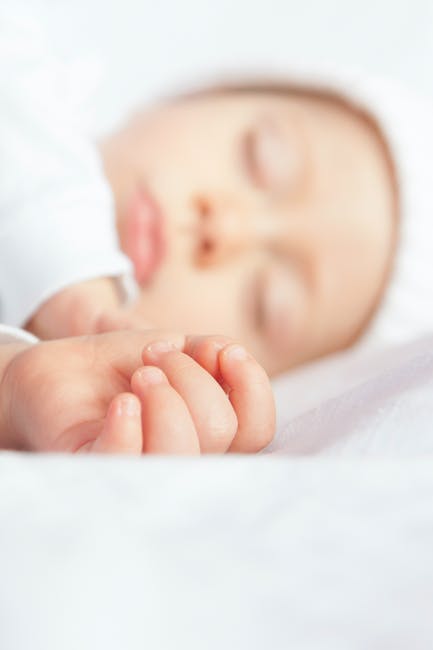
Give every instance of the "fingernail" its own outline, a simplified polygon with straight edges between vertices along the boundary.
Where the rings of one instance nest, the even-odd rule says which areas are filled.
[[[166,341],[157,341],[148,345],[145,349],[146,355],[155,359],[164,354],[177,349],[175,345],[170,342]]]
[[[119,399],[118,408],[118,414],[122,416],[133,417],[137,417],[140,413],[140,406],[138,401],[134,397],[125,395]]]
[[[205,337],[203,336],[191,336],[187,337],[187,344],[186,348],[188,354],[193,355],[199,343],[203,341]]]
[[[228,358],[232,360],[242,361],[243,360],[247,360],[250,356],[245,349],[241,346],[236,344],[228,347],[224,351],[224,355]]]
[[[228,342],[224,341],[213,340],[212,343],[212,347],[216,350],[214,351],[219,351],[226,347],[227,343]]]
[[[135,374],[137,378],[140,383],[149,384],[158,384],[167,380],[163,372],[158,368],[150,366],[146,366],[137,370]]]

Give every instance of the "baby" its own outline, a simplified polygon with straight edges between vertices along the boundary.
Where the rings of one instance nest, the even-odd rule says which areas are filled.
[[[240,340],[272,375],[343,349],[377,349],[406,343],[433,331],[432,234],[431,152],[433,148],[430,102],[390,82],[354,76],[335,78],[325,77],[311,81],[241,85],[197,92],[137,113],[121,128],[98,144],[115,201],[117,231],[122,248],[132,263],[140,292],[127,308],[104,301],[108,281],[96,280],[70,289],[40,307],[28,327],[43,336],[93,331],[150,323],[155,327],[174,328],[187,332],[216,332]]]
[[[261,84],[207,90],[175,100],[133,117],[125,126],[98,145],[110,191],[104,183],[95,150],[61,122],[62,111],[52,97],[41,103],[32,84],[23,83],[34,61],[42,58],[24,55],[19,75],[6,74],[5,96],[0,123],[6,146],[0,190],[7,226],[0,233],[0,316],[12,325],[26,325],[28,330],[45,339],[97,333],[128,327],[172,330],[189,333],[212,332],[241,341],[270,375],[358,343],[380,324],[378,341],[394,342],[432,326],[431,314],[407,280],[412,266],[401,253],[401,240],[422,241],[423,228],[409,229],[401,211],[409,206],[402,183],[401,150],[406,165],[412,149],[394,146],[399,137],[421,157],[420,142],[407,133],[411,120],[394,120],[394,129],[384,128],[383,116],[365,108],[378,89],[361,99],[314,84]],[[138,362],[119,387],[99,399],[98,430],[92,441],[78,438],[70,448],[99,448],[115,405],[104,415],[109,402],[125,389],[132,404],[142,397],[136,377]],[[239,390],[230,385],[222,371],[223,350],[209,366],[185,345],[179,353],[196,362],[218,394],[229,386],[231,396],[248,394],[250,377]],[[47,359],[61,349],[68,367],[84,340],[76,339],[61,343],[42,344],[23,354],[29,360]],[[106,352],[105,339],[127,354],[115,333],[89,340]],[[143,361],[165,371],[172,351],[155,360],[144,352]],[[40,428],[30,448],[55,448],[58,435],[47,446]],[[119,251],[110,219],[110,192],[114,199]],[[147,448],[148,425],[142,427],[136,448]],[[79,402],[72,405],[67,431],[73,430]],[[139,291],[134,294],[126,280],[131,268]],[[208,403],[207,417],[221,409],[214,397]],[[11,404],[8,369],[2,390]],[[384,105],[392,109],[401,105],[384,94]],[[14,437],[14,445],[22,444],[28,427]],[[21,353],[7,367],[24,367]],[[256,404],[269,403],[268,388]],[[64,424],[54,427],[63,442]],[[221,448],[240,449],[236,441]],[[245,419],[231,404],[239,423]],[[200,373],[195,375],[197,391],[201,384]],[[169,376],[169,391],[178,390]],[[250,420],[248,436],[256,437]],[[199,439],[201,427],[192,419]],[[260,436],[257,449],[269,435]],[[8,30],[0,42],[7,44]],[[112,368],[109,354],[105,367]]]
[[[116,313],[108,308],[101,314],[104,297],[104,285],[91,283],[54,298],[39,310],[29,324],[30,329],[43,337],[82,332],[81,316],[90,329],[150,323],[154,326],[189,332],[217,332],[242,341],[271,375],[351,345],[363,334],[382,299],[393,260],[397,227],[396,189],[389,151],[373,120],[333,96],[295,89],[247,88],[205,92],[169,103],[134,117],[126,126],[99,144],[106,173],[115,197],[118,232],[122,248],[132,262],[141,293],[129,309]]]
[[[124,286],[122,279],[133,266],[120,250],[115,232],[111,194],[101,172],[99,160],[91,144],[77,130],[62,88],[57,59],[51,57],[36,24],[29,19],[30,7],[0,5],[0,78],[2,82],[2,101],[0,105],[0,320],[0,377],[0,448],[54,451],[168,452],[185,453],[237,451],[257,451],[270,441],[274,428],[273,398],[266,373],[244,348],[225,337],[192,337],[160,330],[111,333],[39,343],[12,326],[21,326],[29,319],[29,327],[42,336],[58,337],[107,329],[111,317],[119,327],[119,318],[113,310],[118,307]],[[128,315],[127,325],[134,323]]]

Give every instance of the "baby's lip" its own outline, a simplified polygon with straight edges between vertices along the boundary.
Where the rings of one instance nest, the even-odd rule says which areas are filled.
[[[161,209],[152,195],[147,188],[140,188],[135,193],[128,207],[126,235],[125,240],[125,251],[132,260],[136,279],[139,284],[146,284],[151,280],[161,264],[165,255],[165,240],[163,230],[163,217]]]

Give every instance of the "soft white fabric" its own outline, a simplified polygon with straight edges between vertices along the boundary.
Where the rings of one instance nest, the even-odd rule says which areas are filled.
[[[28,332],[24,330],[0,324],[0,344],[4,343],[8,343],[17,341],[21,341],[30,343],[34,343],[38,342],[38,338]]]
[[[105,276],[120,276],[131,272],[130,262],[119,250],[115,228],[112,195],[103,176],[100,161],[94,149],[77,130],[76,118],[68,101],[68,73],[52,54],[39,25],[29,17],[30,3],[24,3],[17,9],[9,2],[0,2],[0,80],[1,90],[0,113],[0,321],[13,325],[23,324],[41,303],[65,286],[94,277]]]
[[[314,362],[281,375],[273,380],[273,388],[278,406],[277,413],[277,429],[281,430],[287,422],[319,407],[325,403],[341,396],[355,388],[363,385],[387,372],[392,372],[399,367],[420,357],[429,358],[430,353],[433,349],[433,336],[428,336],[408,344],[381,350],[351,349]]]
[[[426,455],[433,456],[433,335],[411,344],[373,354],[364,355],[347,353],[315,364],[280,378],[275,383],[275,393],[278,406],[278,432],[275,439],[264,453],[306,454],[368,456],[372,455],[406,457]]]
[[[136,459],[50,457],[30,457],[0,453],[0,645],[3,650],[111,650],[126,649],[178,650],[235,648],[239,650],[337,650],[430,649],[433,630],[431,610],[433,599],[433,465],[431,461],[294,460],[278,458]]]

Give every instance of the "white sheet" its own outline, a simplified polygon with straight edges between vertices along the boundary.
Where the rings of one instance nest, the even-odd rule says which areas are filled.
[[[355,353],[351,351],[317,363],[277,379],[274,384],[278,410],[278,435],[266,451],[292,454],[361,455],[398,456],[403,457],[424,455],[433,451],[433,337],[427,337],[414,343],[386,350]]]
[[[34,456],[0,453],[0,648],[4,650],[141,649],[146,647],[158,650],[206,648],[328,650],[401,648],[428,649],[433,638],[433,516],[432,405],[433,356],[431,339],[404,350],[366,363],[360,386],[352,375],[352,388],[285,423],[273,448],[287,455],[190,459],[132,459]],[[279,393],[288,403],[308,387],[306,370],[280,384]],[[320,364],[322,380],[328,373],[348,379],[351,366],[345,358]],[[288,453],[316,455],[304,459],[289,457]],[[399,461],[383,457],[399,455]]]
[[[4,650],[108,650],[232,649],[321,650],[431,648],[433,588],[433,477],[431,461],[361,461],[218,458],[201,460],[36,458],[4,454],[0,459],[0,647]]]

